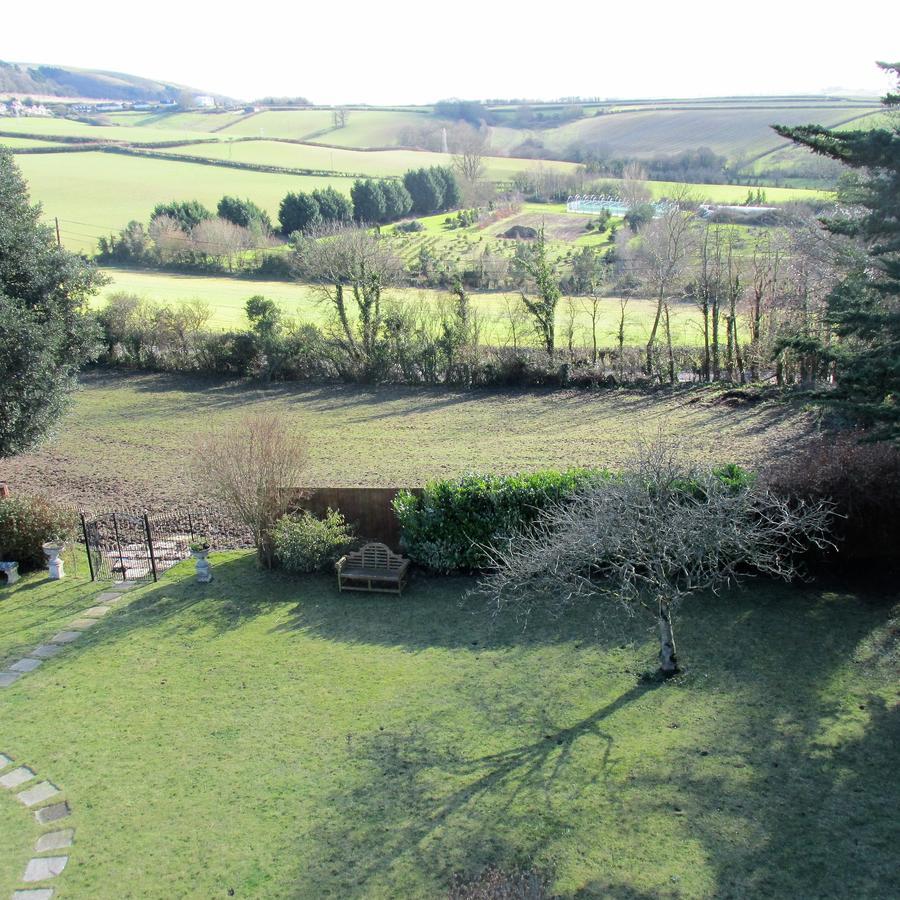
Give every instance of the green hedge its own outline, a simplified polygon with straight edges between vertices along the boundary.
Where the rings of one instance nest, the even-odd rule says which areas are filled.
[[[394,507],[401,529],[401,540],[405,553],[414,561],[434,571],[445,573],[457,570],[475,570],[488,566],[487,548],[531,522],[541,510],[610,475],[601,470],[574,469],[562,472],[545,471],[513,476],[469,475],[454,479],[431,482],[420,495],[400,491],[394,501]]]
[[[471,475],[429,483],[421,494],[401,491],[394,500],[394,507],[401,529],[401,541],[405,552],[414,561],[436,572],[471,571],[489,566],[488,549],[534,521],[540,511],[614,475],[606,470],[578,468],[565,471],[544,471],[513,476]],[[738,466],[730,464],[712,470],[713,474],[735,490],[749,485],[754,477]],[[698,484],[687,483],[679,486],[688,495],[700,490]]]

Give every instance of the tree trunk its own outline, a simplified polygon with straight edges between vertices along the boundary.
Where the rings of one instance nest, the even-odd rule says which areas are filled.
[[[670,312],[668,302],[664,307],[665,320],[664,320],[666,339],[669,376],[670,385],[674,385],[676,380],[675,365],[671,334],[670,317]]]
[[[678,673],[678,668],[670,608],[667,601],[660,599],[658,609],[660,637],[660,670],[664,677],[671,677]]]
[[[645,374],[650,378],[653,373],[653,357],[652,353],[663,309],[663,298],[661,293],[658,300],[654,321],[646,347],[646,370]]]

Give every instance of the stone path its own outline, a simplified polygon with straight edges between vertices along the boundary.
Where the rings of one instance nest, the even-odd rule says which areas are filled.
[[[73,845],[75,830],[71,827],[62,827],[72,811],[68,801],[60,798],[62,790],[49,780],[41,780],[32,768],[18,763],[9,755],[0,752],[0,791],[11,791],[19,802],[33,812],[36,820],[41,826],[50,826],[36,841],[32,858],[26,864],[20,881],[27,886],[14,890],[12,900],[50,900],[55,892],[53,887],[42,884],[58,877],[68,865],[69,855],[60,853]],[[0,672],[0,688],[8,687],[77,640],[91,627],[123,600],[126,592],[139,584],[126,582],[109,586],[95,598],[98,604],[85,610],[63,630]]]
[[[71,812],[68,802],[58,800],[61,790],[51,782],[38,780],[38,774],[31,768],[17,763],[8,755],[0,753],[0,788],[14,792],[14,796],[21,804],[34,812],[36,821],[43,825],[51,824],[69,816]],[[28,861],[20,880],[25,886],[49,881],[60,875],[66,867],[69,857],[59,852],[73,845],[75,832],[74,828],[54,825],[39,836],[34,847],[34,855]],[[45,886],[17,888],[12,895],[13,900],[48,900],[53,896],[54,888]]]
[[[135,582],[122,582],[109,586],[95,598],[97,604],[81,612],[66,628],[50,638],[48,642],[39,645],[24,657],[7,666],[5,670],[0,670],[0,689],[11,686],[24,675],[37,669],[44,661],[64,649],[66,645],[78,640],[86,630],[95,625],[119,603],[123,600],[125,592],[140,585]]]

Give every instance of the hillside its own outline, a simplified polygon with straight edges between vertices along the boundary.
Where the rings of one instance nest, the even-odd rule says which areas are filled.
[[[66,98],[84,98],[141,102],[157,101],[178,99],[182,92],[207,93],[187,86],[120,73],[60,66],[5,62],[0,59],[0,93],[30,94]]]

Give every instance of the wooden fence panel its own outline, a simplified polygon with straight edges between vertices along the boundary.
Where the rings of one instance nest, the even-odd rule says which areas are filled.
[[[348,522],[353,525],[356,535],[363,540],[371,540],[383,542],[394,550],[399,550],[400,530],[391,502],[399,491],[407,489],[419,494],[422,488],[382,487],[310,487],[298,489],[301,494],[296,505],[319,517],[323,516],[328,508],[340,511]]]

